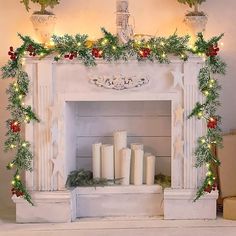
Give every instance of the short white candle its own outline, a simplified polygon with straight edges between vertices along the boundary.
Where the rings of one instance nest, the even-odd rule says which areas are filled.
[[[143,158],[144,154],[143,150],[139,149],[135,150],[134,151],[134,185],[142,185],[143,183]]]
[[[134,150],[139,150],[137,149],[143,150],[144,146],[143,144],[137,143],[132,143],[130,144],[131,150],[131,166],[130,179],[130,183],[133,184],[134,184]]]
[[[102,143],[96,143],[92,145],[92,164],[93,174],[93,178],[101,178],[101,149]]]
[[[131,149],[127,148],[121,150],[121,176],[122,180],[121,181],[122,185],[129,185],[130,183],[130,171],[131,155]]]
[[[152,185],[154,184],[155,172],[155,156],[151,155],[150,156],[146,156],[146,181],[145,181],[147,185]]]

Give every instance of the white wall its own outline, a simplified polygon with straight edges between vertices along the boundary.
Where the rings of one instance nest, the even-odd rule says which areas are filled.
[[[227,4],[221,0],[209,1],[202,5],[202,9],[208,14],[209,18],[206,35],[215,35],[224,32],[225,36],[223,40],[224,46],[221,54],[225,59],[228,65],[228,71],[226,77],[219,79],[222,81],[223,89],[221,98],[222,104],[220,111],[223,117],[223,130],[226,131],[236,127],[236,111],[235,107],[236,101],[236,92],[235,94],[236,82],[234,76],[236,69],[234,65],[236,61],[236,49],[235,45],[236,29],[234,23],[236,19],[235,9],[236,5],[235,0],[227,0]],[[66,33],[73,34],[78,32],[87,33],[93,38],[100,36],[100,27],[105,26],[110,32],[115,32],[115,0],[61,0],[61,4],[56,7],[54,11],[58,17],[56,33],[61,34]],[[177,3],[177,0],[130,0],[130,10],[135,20],[136,29],[136,33],[145,33],[155,35],[167,35],[173,33],[177,28],[179,33],[186,34],[186,28],[182,22],[183,16],[187,8]],[[29,19],[30,14],[25,11],[24,7],[20,4],[20,0],[0,0],[0,64],[2,65],[7,59],[7,53],[9,46],[16,46],[20,44],[20,40],[17,36],[17,32],[34,36],[34,33]],[[2,149],[5,131],[5,121],[9,114],[4,109],[7,104],[7,98],[5,94],[5,90],[7,86],[7,81],[1,81],[0,92],[1,97],[0,104],[1,113],[0,122],[0,206],[9,206],[12,204],[10,200],[10,189],[9,184],[11,180],[10,173],[5,170],[5,166],[11,158],[10,154],[3,154]]]

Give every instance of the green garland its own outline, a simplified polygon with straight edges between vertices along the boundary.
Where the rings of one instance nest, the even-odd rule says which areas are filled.
[[[206,192],[210,192],[215,189],[215,178],[212,170],[214,165],[220,164],[212,151],[212,147],[221,145],[222,139],[219,126],[220,118],[216,113],[217,107],[220,105],[218,100],[220,87],[217,81],[213,76],[217,74],[224,74],[226,65],[217,55],[218,49],[217,44],[222,36],[214,37],[208,41],[204,40],[202,34],[199,34],[194,47],[189,47],[189,36],[179,37],[175,33],[168,38],[160,37],[154,37],[147,40],[142,39],[138,40],[131,40],[125,44],[120,44],[118,38],[102,28],[104,36],[96,41],[89,41],[87,35],[82,35],[78,34],[73,37],[69,35],[59,36],[53,36],[51,41],[47,46],[36,42],[27,36],[19,35],[23,42],[22,46],[14,50],[12,46],[7,54],[11,57],[6,65],[2,68],[2,79],[12,78],[13,82],[9,86],[7,93],[9,96],[9,104],[7,108],[11,114],[11,118],[6,122],[8,130],[5,145],[5,151],[10,151],[14,150],[15,155],[13,159],[7,166],[8,169],[15,169],[14,176],[12,182],[12,194],[16,194],[16,196],[23,196],[26,200],[32,204],[31,197],[21,179],[20,175],[21,171],[31,171],[33,156],[29,142],[25,140],[21,132],[23,124],[39,120],[30,106],[24,104],[24,100],[28,93],[29,87],[29,79],[27,74],[23,68],[23,62],[24,58],[27,54],[32,57],[37,56],[42,59],[48,55],[54,55],[54,60],[58,61],[62,59],[67,60],[78,60],[82,62],[87,66],[95,66],[97,57],[108,61],[122,60],[126,61],[133,57],[139,60],[157,61],[161,63],[170,63],[168,56],[172,54],[184,61],[188,60],[188,54],[193,53],[199,55],[206,55],[205,66],[200,70],[199,77],[199,88],[206,98],[203,103],[197,103],[189,117],[195,116],[200,119],[205,119],[207,123],[208,129],[206,136],[199,138],[197,148],[195,153],[196,157],[196,167],[200,167],[206,164],[208,169],[206,178],[197,193],[196,200]]]

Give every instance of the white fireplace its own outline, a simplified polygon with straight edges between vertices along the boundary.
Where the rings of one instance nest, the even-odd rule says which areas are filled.
[[[130,216],[159,216],[164,215],[164,219],[214,219],[216,215],[216,201],[218,194],[214,192],[206,195],[196,202],[193,201],[197,189],[205,175],[205,170],[194,168],[195,159],[194,151],[198,137],[204,134],[205,128],[201,120],[187,118],[196,102],[202,99],[198,90],[197,77],[203,62],[201,58],[191,57],[186,63],[172,57],[170,64],[161,64],[153,62],[140,62],[136,61],[107,63],[98,59],[96,67],[87,67],[78,62],[61,61],[56,63],[50,57],[42,60],[32,59],[26,59],[26,69],[31,81],[31,89],[27,103],[31,105],[40,118],[41,123],[26,125],[25,136],[32,144],[34,154],[33,167],[33,172],[26,172],[26,183],[31,192],[35,206],[31,206],[21,198],[12,198],[16,204],[16,218],[18,222],[65,222],[74,221],[77,217]],[[171,188],[163,190],[159,185],[92,187],[66,189],[65,184],[68,174],[72,171],[80,168],[91,169],[91,146],[95,141],[111,143],[111,132],[117,129],[126,129],[128,133],[128,142],[144,142],[148,152],[152,152],[156,157],[156,173],[163,173],[171,176]],[[116,79],[116,86],[111,85],[110,81]],[[124,88],[123,81],[129,79]]]

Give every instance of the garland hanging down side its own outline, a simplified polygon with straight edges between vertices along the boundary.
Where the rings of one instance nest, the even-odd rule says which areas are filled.
[[[197,147],[195,152],[196,158],[196,167],[207,166],[207,175],[202,185],[198,190],[195,200],[199,198],[206,192],[210,192],[216,189],[216,181],[213,172],[213,166],[220,164],[212,151],[214,147],[221,146],[222,138],[219,126],[221,118],[216,114],[219,104],[219,93],[220,87],[217,80],[214,76],[218,74],[225,74],[225,69],[226,65],[217,54],[219,50],[218,43],[222,36],[214,37],[208,41],[205,41],[202,34],[199,34],[194,46],[189,47],[189,36],[179,37],[175,33],[167,38],[161,37],[154,37],[147,40],[131,40],[126,44],[120,44],[118,38],[102,28],[104,36],[96,41],[90,41],[87,35],[82,35],[78,34],[74,36],[67,35],[61,36],[53,36],[51,43],[44,45],[36,42],[27,36],[18,35],[24,43],[17,49],[10,47],[8,54],[10,59],[6,65],[2,67],[2,79],[10,78],[13,80],[10,84],[7,90],[9,104],[7,108],[11,114],[11,118],[6,122],[8,130],[6,134],[5,151],[14,151],[14,156],[7,166],[7,169],[15,169],[14,175],[12,181],[12,194],[18,197],[23,196],[29,203],[33,204],[29,193],[22,181],[20,175],[21,171],[32,171],[32,162],[33,156],[29,142],[25,140],[22,131],[22,126],[33,121],[40,122],[31,106],[25,105],[24,100],[29,91],[29,78],[23,67],[23,58],[27,55],[33,57],[43,58],[49,55],[54,55],[54,60],[58,61],[63,59],[71,61],[76,59],[82,62],[87,66],[95,66],[98,58],[108,61],[122,60],[126,61],[132,58],[142,61],[147,60],[162,63],[169,63],[168,55],[172,54],[184,61],[188,60],[188,54],[191,53],[206,57],[205,64],[201,70],[198,77],[199,81],[199,89],[205,97],[204,103],[197,103],[189,117],[190,118],[194,116],[200,119],[205,119],[208,128],[206,136],[199,138]]]

